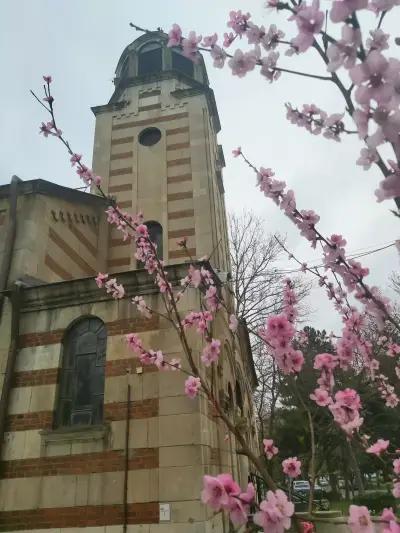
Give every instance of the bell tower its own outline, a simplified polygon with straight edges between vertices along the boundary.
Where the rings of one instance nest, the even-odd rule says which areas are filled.
[[[197,64],[184,56],[179,48],[167,48],[167,36],[161,32],[147,32],[126,47],[117,65],[114,92],[108,104],[92,108],[96,118],[93,164],[94,171],[103,177],[103,188],[106,193],[115,197],[120,208],[132,213],[142,211],[153,237],[167,265],[189,260],[187,254],[176,242],[185,236],[191,259],[197,259],[211,255],[210,261],[214,268],[224,271],[230,271],[222,169],[225,165],[222,148],[217,141],[220,124],[213,91],[210,87],[204,62],[200,55]],[[118,230],[109,229],[107,272],[118,272],[138,268],[130,245],[122,240]]]

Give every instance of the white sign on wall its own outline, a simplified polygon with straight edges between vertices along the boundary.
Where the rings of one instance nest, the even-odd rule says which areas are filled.
[[[160,522],[163,522],[170,521],[170,504],[168,503],[160,503],[159,506],[159,518]]]

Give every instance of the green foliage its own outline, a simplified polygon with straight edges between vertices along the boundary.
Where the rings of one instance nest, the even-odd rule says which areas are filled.
[[[377,515],[381,514],[384,508],[390,507],[395,508],[396,501],[392,494],[388,492],[387,493],[380,491],[376,491],[374,492],[370,492],[364,495],[356,497],[353,502],[357,505],[362,505],[367,507],[372,514]]]

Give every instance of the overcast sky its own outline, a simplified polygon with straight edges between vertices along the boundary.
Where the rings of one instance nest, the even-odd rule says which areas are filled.
[[[59,123],[75,150],[86,155],[90,163],[94,130],[94,117],[89,107],[107,103],[113,91],[112,79],[119,58],[124,48],[139,35],[128,26],[130,21],[151,29],[160,26],[167,31],[175,21],[186,31],[193,29],[204,35],[227,31],[226,22],[230,9],[244,8],[252,13],[255,23],[268,25],[274,22],[292,38],[294,29],[283,14],[277,15],[265,9],[261,0],[226,0],[194,2],[178,0],[155,0],[148,2],[132,0],[1,0],[0,61],[3,78],[1,86],[0,155],[0,184],[8,183],[13,173],[24,179],[40,178],[73,187],[81,186],[71,169],[65,150],[53,139],[45,140],[38,133],[39,123],[45,118],[40,107],[29,94],[30,87],[40,91],[42,74],[52,74]],[[255,188],[255,177],[241,162],[231,157],[231,149],[240,144],[255,164],[270,167],[295,190],[300,208],[313,209],[321,216],[320,230],[326,234],[341,233],[348,239],[348,251],[373,249],[399,238],[399,223],[389,211],[390,203],[376,204],[374,191],[381,177],[375,169],[365,172],[354,164],[361,146],[357,138],[346,139],[341,144],[311,135],[287,122],[283,103],[290,101],[295,105],[314,102],[330,113],[344,111],[341,97],[330,83],[285,75],[271,86],[255,71],[242,80],[232,76],[228,67],[221,71],[214,69],[206,58],[211,86],[215,92],[222,128],[218,138],[224,149],[227,165],[224,175],[228,211],[253,210],[264,217],[266,231],[287,234],[287,244],[301,259],[311,263],[320,260],[320,253],[312,251],[272,202],[264,198]],[[400,265],[396,248],[392,248],[363,258],[363,263],[371,269],[370,283],[379,285],[392,297],[387,278]],[[310,317],[310,323],[318,328],[337,329],[340,323],[335,312],[319,288],[314,288],[309,303],[314,312]],[[289,68],[324,74],[323,68],[312,52],[301,58],[284,58],[282,63]],[[283,258],[279,268],[295,268],[294,264]],[[396,25],[385,20],[384,29],[389,30]],[[322,5],[329,8],[330,0],[322,0]],[[375,17],[368,15],[367,19],[372,23]]]

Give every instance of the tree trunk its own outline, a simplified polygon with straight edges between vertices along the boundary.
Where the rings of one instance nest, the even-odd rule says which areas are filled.
[[[350,457],[351,463],[353,468],[357,486],[359,495],[363,495],[365,491],[364,490],[364,486],[362,476],[354,451],[351,441],[347,441],[347,445]]]

